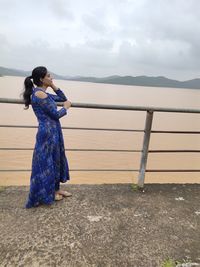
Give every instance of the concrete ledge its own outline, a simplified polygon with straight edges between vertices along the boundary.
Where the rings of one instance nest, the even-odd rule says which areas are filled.
[[[89,266],[108,267],[126,266],[141,267],[161,267],[163,262],[168,258],[179,260],[187,259],[193,262],[200,262],[200,184],[189,184],[185,185],[175,184],[147,184],[145,193],[133,191],[130,184],[104,184],[102,185],[62,185],[61,188],[72,192],[73,196],[57,202],[51,206],[41,206],[37,208],[25,209],[24,205],[28,194],[29,187],[25,186],[17,187],[11,186],[0,190],[0,266],[40,266],[85,267]]]

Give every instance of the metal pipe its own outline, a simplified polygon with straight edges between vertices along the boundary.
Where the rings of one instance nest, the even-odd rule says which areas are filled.
[[[145,173],[147,161],[148,154],[148,150],[150,139],[151,130],[153,117],[153,112],[151,111],[147,111],[146,117],[145,128],[145,132],[143,142],[142,154],[141,156],[140,169],[138,177],[138,187],[142,188],[144,185]]]
[[[83,171],[90,172],[99,172],[103,171],[108,172],[139,172],[139,170],[137,169],[70,169],[70,171],[76,171],[85,172]],[[166,169],[146,169],[146,172],[200,172],[200,169],[170,169],[172,170]],[[16,172],[31,171],[31,169],[1,169],[0,172]]]
[[[147,152],[152,153],[199,153],[200,151],[200,150],[150,150]]]
[[[146,169],[146,172],[200,172],[200,169],[170,169],[172,170],[168,169],[148,169],[150,170]]]
[[[62,126],[62,129],[79,130],[86,130],[103,131],[119,131],[124,132],[122,131],[129,132],[144,132],[144,130],[136,129],[123,129],[107,128],[96,128],[80,127],[66,127]],[[11,128],[38,128],[38,126],[21,125],[7,125],[4,124],[0,125],[0,127]]]
[[[200,134],[200,131],[158,131],[152,130],[151,133],[159,133],[174,134]]]
[[[91,172],[95,171],[99,172],[103,171],[108,172],[137,172],[140,170],[134,169],[71,169],[68,171],[77,171],[84,172],[84,171],[88,172],[92,171]],[[1,170],[0,171],[1,172],[14,172],[12,171],[16,172],[15,171],[21,172],[26,171],[24,172],[29,171],[31,171],[31,169],[3,169]]]
[[[127,150],[123,149],[125,150],[115,149],[80,149],[76,148],[78,149],[65,149],[65,151],[73,151],[88,152],[130,152],[134,153],[141,152],[141,150]],[[15,150],[23,150],[21,151],[28,150],[34,150],[34,148],[0,148],[0,150],[6,150],[10,151]]]
[[[153,111],[162,112],[168,112],[187,113],[200,113],[200,109],[192,109],[172,108],[166,108],[158,107],[138,106],[134,106],[114,105],[110,105],[98,104],[78,103],[72,103],[72,107],[77,108],[83,108],[102,109],[121,110],[126,110],[145,111],[150,111],[155,112]],[[0,103],[15,104],[24,104],[24,101],[20,99],[0,98]],[[57,103],[58,106],[62,106],[62,104],[61,103]]]

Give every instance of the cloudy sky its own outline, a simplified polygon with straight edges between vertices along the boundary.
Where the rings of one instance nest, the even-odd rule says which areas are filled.
[[[133,75],[164,76],[175,79],[183,80],[200,77],[200,0],[74,0],[0,0],[0,66],[26,70],[30,70],[39,65],[45,65],[50,70],[58,74],[67,75],[77,75],[102,77],[112,75]]]

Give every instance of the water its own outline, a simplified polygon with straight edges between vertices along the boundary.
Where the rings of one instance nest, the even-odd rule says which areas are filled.
[[[121,85],[99,84],[58,80],[54,80],[55,84],[61,88],[72,102],[77,103],[90,103],[105,104],[166,107],[179,108],[200,108],[200,90],[130,86]],[[70,108],[68,115],[60,119],[62,126],[87,127],[112,128],[135,129],[144,129],[146,112],[136,111],[121,111]],[[131,149],[136,150],[141,149],[143,140],[143,133],[118,132],[88,131],[63,130],[64,139],[66,148],[121,149]],[[140,162],[140,153],[104,152],[74,152],[66,151],[69,163],[71,169],[138,169]],[[158,154],[149,154],[147,168],[150,169],[200,169],[200,154],[194,153],[166,153]],[[193,130],[200,131],[200,114],[164,113],[154,113],[152,130]],[[138,172],[71,172],[71,179],[69,183],[128,183],[137,181]],[[150,144],[150,149],[200,149],[200,138],[198,135],[152,134]],[[14,147],[33,148],[35,143],[35,137],[37,129],[11,128],[0,128],[0,147]],[[28,125],[37,125],[37,120],[30,105],[29,110],[24,110],[23,105],[11,104],[0,104],[1,109],[0,116],[0,124]],[[0,169],[31,169],[32,157],[32,151],[0,151]],[[196,183],[200,182],[200,173],[147,173],[145,180],[146,182],[173,183],[183,183],[187,182]],[[18,98],[22,91],[24,77],[0,77],[0,97],[13,98]],[[0,185],[28,185],[30,180],[30,172],[0,172]],[[47,92],[54,93],[49,88]]]

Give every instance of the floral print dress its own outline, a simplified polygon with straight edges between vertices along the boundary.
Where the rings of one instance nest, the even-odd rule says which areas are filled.
[[[26,208],[36,207],[40,204],[52,204],[55,200],[55,191],[59,190],[60,186],[60,182],[64,183],[70,179],[69,173],[68,162],[66,157],[63,136],[61,126],[59,119],[67,114],[67,110],[63,107],[59,110],[57,110],[56,102],[65,102],[67,99],[61,89],[56,90],[56,95],[48,93],[46,98],[40,98],[34,94],[39,90],[44,91],[42,88],[35,87],[33,91],[31,99],[32,108],[37,118],[39,124],[36,139],[32,160],[32,170],[30,180],[30,189],[27,201],[25,205]]]

